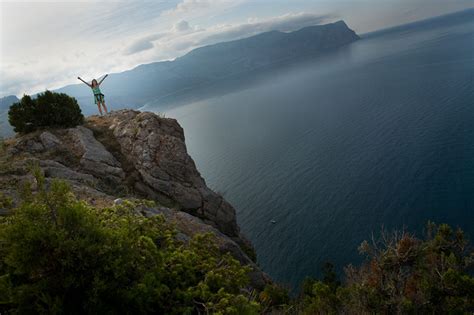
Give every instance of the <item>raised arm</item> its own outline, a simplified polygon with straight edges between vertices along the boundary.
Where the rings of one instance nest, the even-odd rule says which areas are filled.
[[[90,87],[92,87],[91,84],[88,83],[79,77],[78,78],[81,82],[82,80],[82,82]]]
[[[98,83],[100,85],[105,79],[108,75],[107,73]]]

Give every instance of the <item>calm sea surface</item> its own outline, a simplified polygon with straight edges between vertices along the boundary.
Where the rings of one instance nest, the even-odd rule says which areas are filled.
[[[463,227],[474,240],[474,10],[466,13],[369,35],[329,56],[279,72],[251,87],[233,93],[166,111],[166,116],[177,118],[184,128],[189,152],[210,187],[222,193],[236,207],[240,226],[256,247],[259,263],[275,280],[295,286],[306,276],[318,276],[323,262],[332,260],[339,269],[350,262],[361,262],[356,248],[363,240],[380,231],[382,224],[388,229],[406,227],[420,234],[427,219]]]

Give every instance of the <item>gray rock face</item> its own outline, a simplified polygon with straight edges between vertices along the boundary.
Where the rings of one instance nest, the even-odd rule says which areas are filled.
[[[187,152],[183,131],[175,119],[161,118],[153,113],[128,110],[121,110],[100,118],[102,120],[101,125],[109,126],[109,130],[119,144],[122,155],[128,159],[141,176],[142,181],[148,188],[141,191],[150,197],[154,197],[149,191],[156,192],[167,197],[178,204],[181,210],[198,216],[205,220],[227,235],[233,237],[239,237],[239,229],[236,222],[235,210],[221,197],[207,187],[204,180],[197,170],[194,162]],[[96,127],[100,123],[95,123]]]
[[[32,139],[26,141],[26,149],[28,152],[35,153],[43,151],[44,149],[43,145],[39,142]]]
[[[98,181],[91,175],[78,172],[71,169],[58,162],[49,160],[41,160],[39,165],[43,170],[45,177],[65,179],[73,181],[77,181],[81,182],[85,184],[93,185]]]
[[[44,148],[48,150],[50,150],[56,148],[61,145],[61,141],[55,136],[49,132],[47,131],[45,131],[41,133],[39,137]]]
[[[125,173],[121,168],[120,164],[111,153],[107,151],[105,147],[94,138],[92,131],[82,126],[80,126],[69,130],[70,135],[74,142],[73,145],[77,147],[82,154],[80,160],[83,170],[101,176],[112,178],[113,181],[119,181],[125,177]]]

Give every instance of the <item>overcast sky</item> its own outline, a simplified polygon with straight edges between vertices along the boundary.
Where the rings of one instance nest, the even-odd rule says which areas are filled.
[[[245,37],[269,30],[292,31],[303,27],[342,19],[359,34],[434,16],[474,7],[474,0],[291,0],[178,0],[156,1],[54,1],[45,2],[35,1],[0,1],[0,96],[29,94],[77,82],[77,75],[89,80],[107,73],[120,72],[144,63],[173,59],[184,54],[194,48],[212,43]]]

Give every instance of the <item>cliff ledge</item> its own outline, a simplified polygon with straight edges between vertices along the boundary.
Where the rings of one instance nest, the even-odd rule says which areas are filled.
[[[180,237],[186,240],[198,233],[212,233],[217,236],[218,245],[223,252],[229,252],[243,264],[252,266],[254,270],[251,274],[251,282],[253,287],[263,287],[269,278],[254,264],[255,256],[253,247],[240,232],[236,219],[235,210],[224,198],[207,187],[194,162],[187,152],[183,130],[175,119],[162,118],[153,113],[130,110],[121,110],[102,116],[87,117],[85,125],[67,129],[51,129],[39,131],[6,140],[0,158],[0,191],[18,203],[19,197],[17,187],[26,181],[35,181],[29,170],[32,164],[39,165],[47,181],[57,177],[68,182],[78,197],[99,208],[122,202],[125,199],[143,199],[156,201],[157,206],[145,207],[138,209],[144,216],[149,216],[161,214],[178,228]],[[5,210],[0,209],[0,214],[5,214]]]

